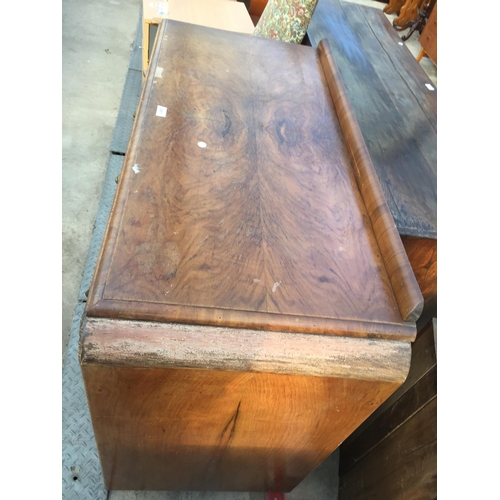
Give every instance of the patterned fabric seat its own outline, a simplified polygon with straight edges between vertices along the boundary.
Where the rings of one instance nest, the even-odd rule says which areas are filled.
[[[266,38],[300,44],[304,37],[317,4],[318,0],[269,0],[255,29],[252,35]]]

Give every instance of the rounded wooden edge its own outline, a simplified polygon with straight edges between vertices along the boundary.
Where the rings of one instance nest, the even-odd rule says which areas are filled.
[[[322,39],[318,45],[318,54],[345,139],[352,163],[357,182],[371,221],[374,232],[391,284],[402,319],[407,322],[416,322],[423,310],[424,300],[405,251],[391,213],[389,209],[363,137],[351,106],[338,68],[335,62],[327,39]]]
[[[408,323],[389,323],[337,318],[318,317],[255,311],[242,311],[234,309],[213,308],[172,304],[132,301],[125,301],[104,299],[87,309],[86,313],[88,317],[144,321],[177,323],[194,325],[279,331],[291,333],[296,332],[332,336],[343,336],[394,340],[413,341],[416,335],[416,325]]]
[[[107,275],[114,250],[124,206],[128,196],[127,189],[135,159],[135,153],[139,139],[138,131],[142,128],[144,120],[143,108],[147,106],[145,99],[148,89],[152,86],[160,52],[155,47],[162,42],[167,22],[161,21],[153,47],[152,56],[143,85],[136,114],[131,133],[131,139],[128,144],[124,161],[103,239],[94,274],[89,291],[85,310],[89,310],[101,301],[103,294]]]

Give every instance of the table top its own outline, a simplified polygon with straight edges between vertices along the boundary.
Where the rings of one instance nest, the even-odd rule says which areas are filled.
[[[254,26],[246,7],[243,3],[229,0],[169,0],[167,2],[143,0],[143,19],[149,21],[153,21],[157,23],[162,19],[168,19],[220,29],[242,33],[253,34]],[[169,5],[165,11],[165,4]]]
[[[307,32],[312,46],[317,46],[322,39],[327,38],[347,90],[348,96],[377,173],[388,204],[399,232],[404,235],[432,238],[437,238],[437,91],[428,77],[380,10],[338,0],[319,0]]]
[[[386,259],[387,244],[374,233],[379,231],[396,246],[401,243],[393,224],[380,230],[366,206],[366,196],[360,193],[349,150],[329,89],[332,84],[324,68],[324,53],[310,47],[284,43],[169,20],[162,23],[142,96],[87,307],[87,316],[174,322],[231,327],[403,339],[414,336],[414,325],[403,323],[398,290],[409,282],[421,296],[406,258],[395,289],[387,262],[393,258]],[[384,212],[385,200],[374,206],[377,214]],[[398,239],[391,240],[391,229]]]

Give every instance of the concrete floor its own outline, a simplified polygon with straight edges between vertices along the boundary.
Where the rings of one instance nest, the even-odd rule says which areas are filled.
[[[62,157],[63,249],[62,353],[64,359],[81,281],[103,184],[109,156],[109,148],[131,53],[141,0],[63,0],[62,55],[63,94],[62,99],[63,116]]]
[[[63,0],[63,51],[62,55],[63,65],[63,194],[63,287],[62,354],[64,359],[81,280],[86,260],[109,157],[109,147],[117,115],[132,48],[141,0]],[[289,500],[312,499],[336,499],[338,495],[338,453],[336,452],[301,483],[291,494],[286,494]],[[145,492],[124,492],[112,491],[109,498],[113,500],[180,499],[255,500],[263,496],[249,493],[236,494]],[[421,64],[433,83],[437,86],[437,71],[430,60],[424,59]],[[416,57],[420,49],[417,32],[406,44]],[[357,3],[381,9],[385,4],[370,0],[347,0]],[[392,21],[394,15],[388,17]]]

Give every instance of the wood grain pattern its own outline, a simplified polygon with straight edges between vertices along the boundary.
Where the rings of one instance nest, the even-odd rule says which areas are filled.
[[[322,38],[328,39],[332,53],[346,88],[349,99],[398,230],[401,235],[436,239],[437,234],[437,92],[426,88],[425,83],[432,83],[405,45],[399,45],[401,40],[382,12],[350,3],[333,0],[319,0],[307,32],[312,46],[317,46]]]
[[[289,491],[330,454],[349,433],[395,390],[398,384],[350,379],[311,377],[229,371],[175,369],[162,368],[147,369],[83,363],[82,368],[106,486],[109,490],[124,489],[236,491]]]
[[[124,366],[139,366],[150,368],[192,368],[216,370],[229,370],[343,378],[403,383],[407,375],[410,358],[410,344],[398,341],[374,340],[301,334],[290,335],[285,333],[164,323],[156,323],[94,318],[85,320],[82,331],[81,356],[82,363],[94,363]]]
[[[340,76],[338,68],[334,60],[327,40],[322,40],[318,46],[319,57],[324,69],[330,91],[349,150],[359,188],[362,194],[374,231],[395,295],[402,317],[404,321],[416,321],[422,312],[423,304],[423,298],[408,261],[406,254],[377,178],[369,153],[349,102],[346,90]]]
[[[381,242],[391,231],[378,225],[390,223],[379,203],[367,210],[351,166],[349,153],[321,65],[313,49],[168,20],[161,27],[141,101],[87,307],[86,315],[340,335],[351,334],[412,340],[415,328],[401,319],[414,321],[418,297],[401,291],[414,288],[410,268],[400,255],[398,242],[392,237],[389,246]],[[156,116],[157,105],[168,107],[167,118]],[[395,257],[382,255],[395,244]],[[394,276],[404,276],[404,281],[395,283]]]
[[[414,418],[409,420],[383,441],[377,449],[377,453],[372,452],[361,461],[358,466],[353,468],[340,478],[339,500],[364,500],[378,498],[386,500],[406,500],[437,499],[437,398],[434,398],[417,413]]]

